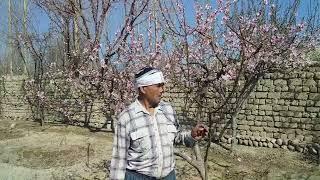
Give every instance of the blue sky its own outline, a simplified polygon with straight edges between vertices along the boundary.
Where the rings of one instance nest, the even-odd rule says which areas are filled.
[[[32,18],[33,29],[39,32],[47,32],[50,24],[50,20],[46,14],[42,11],[35,7],[29,6],[30,10],[30,15]],[[0,40],[0,53],[5,49],[7,29],[8,15],[7,17],[8,11],[7,0],[0,0],[0,35],[1,33]],[[298,16],[305,16],[309,6],[313,4],[311,3],[318,0],[301,0],[301,4],[300,8],[298,12]],[[194,10],[193,9],[194,5],[194,1],[188,0],[183,0],[186,10],[187,14],[187,18],[191,20],[194,14]],[[117,25],[117,18],[120,17],[115,15],[115,16],[109,18],[110,21],[115,23],[115,25],[111,27],[115,28],[112,31],[116,32],[116,28],[120,25]],[[279,0],[284,4],[289,4],[287,3],[293,0]],[[215,0],[212,0],[212,5],[214,6],[215,4]],[[13,0],[11,1],[22,2],[22,0]]]
[[[8,21],[8,0],[0,0],[0,54],[1,54],[5,51],[7,38],[8,26],[7,27]],[[30,6],[29,9],[29,16],[32,17],[32,25],[33,23],[32,29],[34,29],[39,32],[44,32],[48,31],[48,29],[50,21],[48,17],[45,13],[41,11],[37,8]],[[24,1],[22,0],[12,0],[10,1],[22,2]],[[14,14],[15,17],[21,19],[18,14]],[[19,8],[20,10],[21,8],[20,13],[24,12],[23,11],[21,6],[17,8]],[[32,0],[28,0],[29,2]]]
[[[39,27],[35,27],[40,31],[43,32],[48,30],[50,20],[49,19],[46,14],[37,8],[33,7],[30,7],[34,24],[35,24]],[[7,13],[8,9],[7,4],[7,0],[0,0],[0,18],[1,32],[6,31],[7,25]],[[306,13],[308,8],[312,2],[317,0],[301,0],[301,6],[298,13],[299,16],[304,16]],[[194,12],[193,9],[194,5],[194,1],[190,0],[183,0],[186,9],[187,15],[189,18],[193,17]],[[282,4],[288,4],[286,3],[293,0],[281,0]],[[215,0],[212,0],[212,4],[214,7],[215,3]],[[22,0],[11,0],[14,1],[21,1],[22,3]]]

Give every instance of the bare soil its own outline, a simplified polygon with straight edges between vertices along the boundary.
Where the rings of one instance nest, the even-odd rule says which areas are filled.
[[[37,123],[29,121],[20,120],[0,119],[0,180],[55,179],[106,179],[108,175],[107,167],[109,166],[112,149],[112,133],[103,131],[95,132],[85,128],[55,124],[47,124],[42,127]],[[214,146],[210,152],[209,171],[209,179],[298,179],[320,179],[320,168],[313,157],[308,157],[303,154],[282,149],[256,148],[241,146],[237,146],[233,155],[224,149],[218,146]],[[193,180],[200,179],[195,170],[188,163],[177,157],[177,175],[178,179],[186,179]]]

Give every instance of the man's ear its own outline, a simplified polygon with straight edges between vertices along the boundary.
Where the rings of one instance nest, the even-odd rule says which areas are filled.
[[[139,91],[143,94],[145,94],[146,93],[144,89],[144,87],[139,87]]]

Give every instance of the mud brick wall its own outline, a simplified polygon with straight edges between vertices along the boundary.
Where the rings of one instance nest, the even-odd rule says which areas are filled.
[[[32,112],[31,107],[24,96],[23,83],[27,78],[26,76],[5,76],[0,78],[0,121],[2,117],[3,118],[14,120],[33,120],[33,116]],[[105,126],[110,129],[111,125],[106,120],[106,118],[102,112],[101,107],[103,106],[103,102],[100,100],[95,100],[94,107],[93,105],[91,117],[89,125],[93,127],[100,127]],[[57,121],[63,121],[62,117],[53,112],[45,111],[44,114],[44,121],[45,123]],[[83,110],[74,117],[75,121],[70,122],[71,124],[83,126],[85,120],[86,112]]]
[[[0,117],[2,118],[17,119],[29,119],[31,116],[31,111],[29,106],[27,102],[25,101],[22,86],[23,82],[26,77],[24,76],[7,76],[5,77],[0,77]]]
[[[255,90],[249,98],[246,106],[240,113],[238,119],[238,132],[237,139],[240,144],[271,147],[281,147],[285,149],[303,151],[313,144],[319,145],[320,139],[320,67],[317,64],[302,71],[295,71],[285,74],[276,73],[268,74],[260,80]],[[225,137],[224,141],[228,140]]]
[[[300,151],[301,152],[308,150],[316,153],[320,151],[320,64],[308,67],[301,71],[296,70],[286,74],[276,73],[265,75],[259,82],[255,90],[250,96],[246,104],[237,117],[238,122],[237,131],[237,135],[235,141],[239,144],[260,147],[281,148]],[[0,104],[0,116],[3,118],[23,118],[21,119],[31,118],[31,111],[28,103],[24,100],[22,88],[22,83],[25,77],[19,76],[13,77],[5,77],[1,79],[0,94],[1,99]],[[183,112],[184,100],[187,95],[175,88],[173,89],[168,89],[165,100],[172,102],[180,118],[190,123],[191,121],[187,119]],[[106,118],[103,114],[100,107],[102,102],[97,99],[90,123],[94,126],[99,127],[106,124]],[[231,125],[220,140],[225,143],[231,143],[232,139],[231,134]],[[60,119],[49,113],[44,116],[47,121],[53,121]],[[216,131],[220,132],[223,127],[226,126],[226,122],[217,125]],[[85,113],[77,118],[80,125],[84,120]],[[196,107],[192,107],[189,111],[195,111]]]
[[[278,73],[267,74],[260,80],[244,107],[240,112],[237,118],[238,122],[237,130],[236,143],[249,146],[276,148],[283,148],[303,152],[308,150],[315,153],[320,152],[320,67],[318,63],[300,71],[292,71],[286,74]],[[169,91],[167,99],[173,102],[178,114],[182,116],[183,102],[180,98],[186,96],[182,93],[175,90],[173,92]],[[232,143],[231,129],[231,125],[229,125],[226,131],[220,140],[225,143]],[[218,135],[226,124],[225,122],[218,124],[216,130]]]

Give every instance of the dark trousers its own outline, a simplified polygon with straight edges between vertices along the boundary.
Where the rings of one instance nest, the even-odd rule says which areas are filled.
[[[129,170],[127,168],[125,175],[125,180],[157,180],[157,178],[148,176],[146,175],[141,174],[135,171]],[[166,177],[160,179],[163,180],[176,180],[175,170],[174,172],[174,170],[170,172]]]

